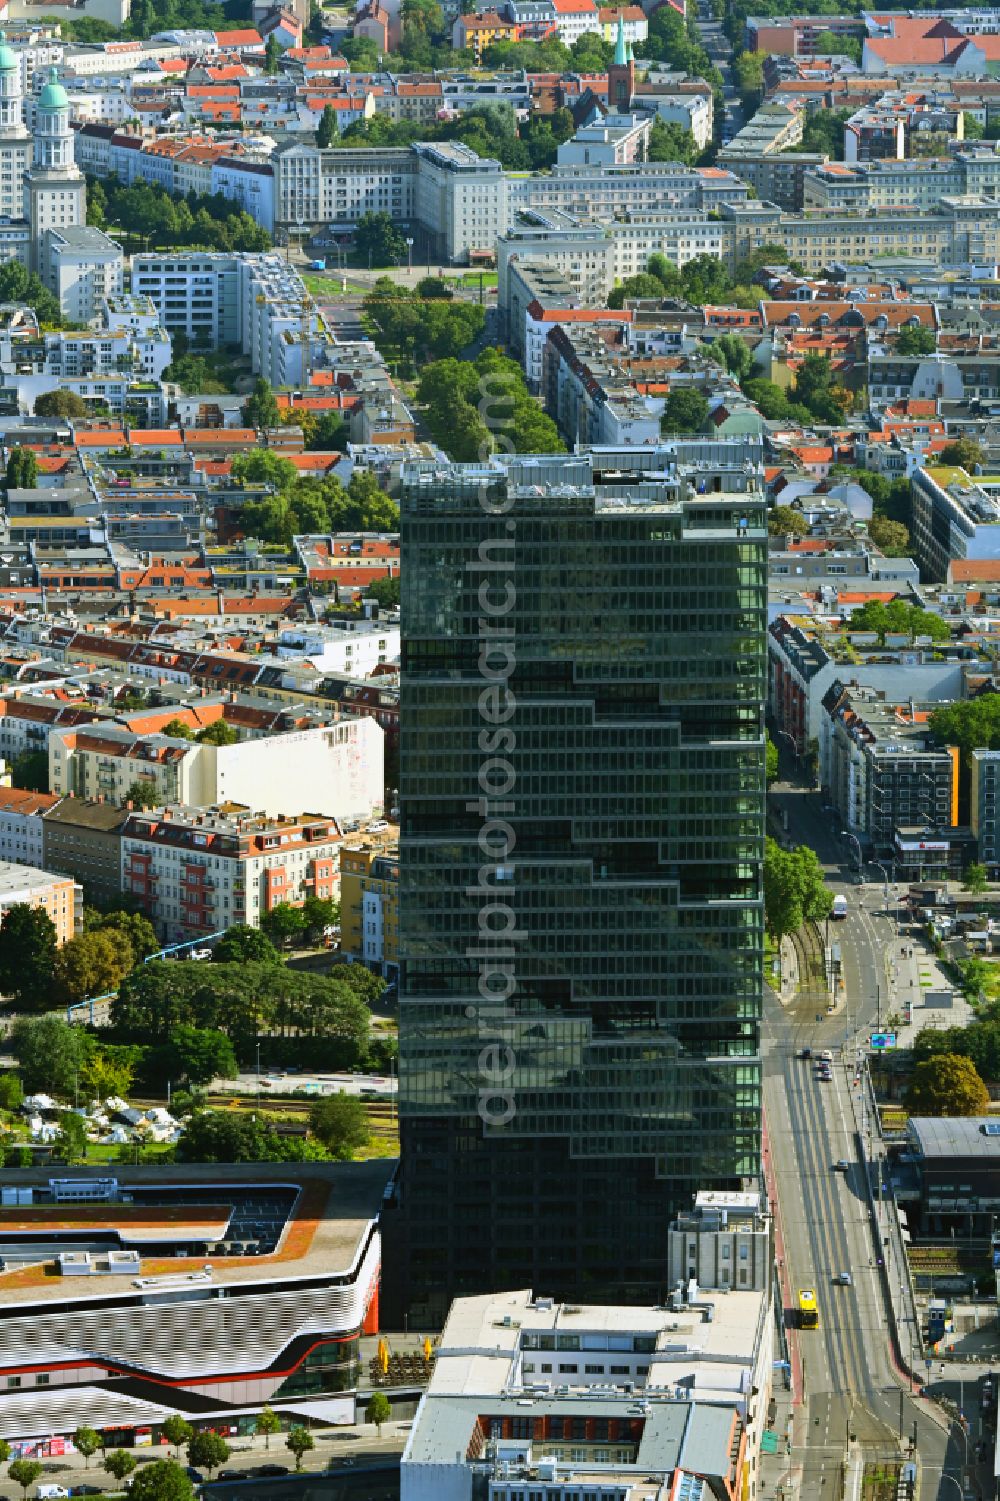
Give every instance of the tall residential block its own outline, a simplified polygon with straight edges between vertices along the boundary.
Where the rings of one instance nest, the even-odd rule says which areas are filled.
[[[699,1188],[741,1189],[759,1172],[764,810],[763,704],[767,534],[757,466],[720,445],[682,444],[458,465],[418,462],[403,467],[403,606],[400,889],[401,1163],[386,1270],[389,1300],[416,1320],[441,1321],[453,1296],[525,1286],[571,1300],[657,1303],[667,1291],[666,1227]]]

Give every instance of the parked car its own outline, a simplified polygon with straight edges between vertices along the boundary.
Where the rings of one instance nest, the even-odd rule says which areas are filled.
[[[71,1492],[66,1488],[57,1484],[43,1484],[38,1485],[35,1492],[37,1501],[67,1501]]]
[[[185,1472],[189,1479],[195,1484],[204,1484],[204,1476],[196,1469],[190,1465],[185,1467]]]
[[[262,1477],[276,1477],[288,1475],[290,1473],[288,1468],[282,1465],[271,1463],[256,1467],[253,1473],[257,1476]]]

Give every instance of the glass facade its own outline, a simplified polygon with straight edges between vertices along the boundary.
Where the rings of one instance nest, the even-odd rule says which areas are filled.
[[[762,709],[765,688],[766,538],[764,504],[749,475],[735,494],[701,468],[696,484],[664,457],[662,470],[616,455],[513,460],[484,467],[422,463],[404,467],[400,901],[402,1158],[398,1202],[390,1223],[385,1292],[416,1320],[440,1321],[452,1296],[522,1285],[570,1299],[658,1302],[666,1289],[666,1225],[697,1188],[736,1186],[759,1172],[764,796]]]

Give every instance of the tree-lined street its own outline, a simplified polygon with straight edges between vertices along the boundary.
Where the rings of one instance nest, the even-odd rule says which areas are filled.
[[[795,1401],[783,1493],[818,1499],[840,1494],[840,1466],[851,1450],[867,1459],[898,1457],[916,1435],[916,1452],[924,1472],[923,1497],[955,1494],[950,1480],[961,1482],[964,1447],[948,1436],[948,1421],[937,1402],[922,1396],[894,1358],[883,1259],[898,1298],[899,1264],[894,1246],[884,1244],[887,1223],[874,1228],[867,1170],[860,1153],[864,1081],[856,1081],[857,1048],[893,1004],[895,930],[885,912],[881,877],[869,886],[856,884],[857,857],[851,842],[840,837],[839,825],[822,811],[821,795],[780,777],[771,790],[772,810],[788,827],[788,839],[817,851],[831,893],[847,897],[848,915],[833,931],[840,947],[844,989],[834,1013],[817,1012],[814,998],[793,998],[784,1006],[768,991],[763,1032],[765,1106],[770,1174],[777,1192],[781,1249],[780,1277],[787,1326],[793,1326],[798,1290],[816,1289],[820,1322],[817,1331],[790,1329]],[[824,1082],[813,1063],[816,1052],[833,1053],[832,1078]],[[904,1355],[912,1331],[903,1324]],[[847,1272],[850,1286],[837,1282]]]

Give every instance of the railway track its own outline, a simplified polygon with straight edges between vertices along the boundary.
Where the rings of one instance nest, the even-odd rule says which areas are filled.
[[[825,1011],[829,1003],[829,998],[825,962],[825,948],[821,928],[814,922],[808,920],[792,938],[799,968],[799,980],[798,1001],[815,1007],[817,1011]]]

